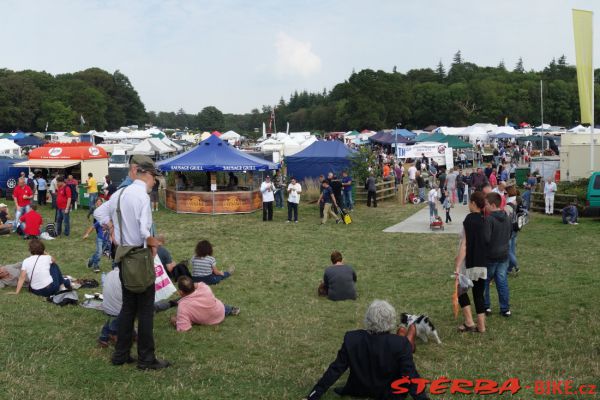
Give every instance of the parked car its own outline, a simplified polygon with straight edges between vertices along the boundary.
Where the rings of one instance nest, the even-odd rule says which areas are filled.
[[[586,204],[586,208],[584,212],[586,216],[600,216],[600,171],[592,173],[592,174],[589,180],[587,193]]]

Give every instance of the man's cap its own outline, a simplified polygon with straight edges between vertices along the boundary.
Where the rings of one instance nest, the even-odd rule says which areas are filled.
[[[134,164],[137,165],[139,169],[145,172],[148,172],[156,176],[162,175],[162,173],[157,169],[155,164],[153,160],[149,157],[144,155],[133,155],[130,160],[130,164]]]
[[[6,204],[2,203],[0,203],[0,208],[7,208],[8,206]]]

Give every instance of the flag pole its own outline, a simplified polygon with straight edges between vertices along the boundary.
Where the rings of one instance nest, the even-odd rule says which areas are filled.
[[[591,114],[590,137],[590,178],[595,168],[595,136],[594,127],[595,123],[594,106],[595,101],[594,99],[595,95],[594,90],[594,79],[593,56],[593,50],[590,56],[591,70],[591,93],[592,91],[591,100]],[[591,28],[592,33],[591,37],[593,38],[593,25],[592,23]]]
[[[541,145],[542,157],[544,154],[544,128],[543,107],[543,80],[540,80],[540,95],[541,115],[541,131],[542,129],[541,136]]]

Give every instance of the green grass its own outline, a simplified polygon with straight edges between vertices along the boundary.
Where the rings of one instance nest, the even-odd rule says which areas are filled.
[[[360,205],[353,215],[354,224],[318,226],[318,211],[315,206],[300,204],[300,224],[286,224],[284,211],[275,211],[275,222],[262,223],[260,213],[229,216],[177,215],[164,210],[154,214],[158,229],[168,235],[168,248],[176,260],[189,258],[197,241],[206,237],[212,242],[220,269],[236,266],[235,276],[213,288],[218,299],[241,308],[240,317],[230,317],[217,327],[194,327],[191,332],[177,334],[167,321],[175,309],[156,315],[154,333],[158,356],[173,361],[174,367],[158,372],[139,372],[134,366],[112,367],[109,362],[111,350],[97,348],[95,340],[104,321],[102,313],[78,307],[58,308],[24,291],[18,296],[8,296],[9,288],[0,292],[0,399],[87,399],[118,398],[137,399],[297,399],[305,396],[335,356],[345,331],[360,328],[366,307],[374,298],[388,299],[399,312],[427,313],[438,328],[443,344],[419,344],[415,360],[422,377],[485,378],[501,381],[518,376],[523,384],[533,384],[534,380],[573,379],[577,384],[600,383],[599,260],[600,220],[582,220],[579,226],[561,225],[559,218],[536,215],[518,238],[518,254],[522,272],[510,282],[513,317],[505,320],[496,314],[488,319],[488,332],[483,335],[460,335],[454,331],[459,322],[453,318],[451,304],[453,262],[459,237],[452,235],[410,234],[384,234],[381,230],[406,218],[417,209],[387,201],[374,210]],[[46,242],[49,253],[56,257],[64,273],[79,277],[100,279],[86,268],[86,261],[93,250],[95,241],[81,239],[87,224],[83,210],[73,212],[72,237]],[[357,272],[359,300],[336,303],[316,297],[316,288],[333,249],[339,249]],[[26,242],[15,237],[0,237],[0,264],[16,262],[27,256]],[[516,398],[533,398],[532,392],[523,390]],[[493,308],[497,310],[497,296],[492,288]],[[102,270],[109,271],[109,262],[103,258]],[[330,391],[324,399],[339,398]],[[51,214],[47,208],[43,213],[47,221]]]

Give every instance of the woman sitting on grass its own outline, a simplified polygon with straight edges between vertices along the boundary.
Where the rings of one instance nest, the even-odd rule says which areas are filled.
[[[28,244],[31,256],[24,260],[22,264],[21,273],[18,280],[16,290],[13,294],[19,294],[26,279],[30,282],[29,287],[31,292],[36,295],[46,297],[57,294],[61,290],[67,289],[71,291],[72,287],[70,280],[63,278],[62,274],[54,258],[47,254],[43,242],[38,239],[31,239]]]
[[[220,323],[228,316],[235,316],[239,315],[240,311],[239,307],[234,307],[224,304],[218,299],[214,295],[210,287],[201,282],[195,283],[188,276],[182,276],[177,280],[178,292],[181,297],[178,301],[178,306],[177,315],[171,317],[171,323],[177,330],[181,332],[190,330],[194,324],[199,325],[216,325]]]
[[[217,284],[224,279],[228,278],[234,272],[235,268],[232,266],[229,271],[224,272],[219,270],[216,265],[216,260],[213,256],[213,249],[211,243],[205,239],[197,243],[195,250],[195,256],[191,258],[192,272],[192,278],[194,282],[203,282],[209,285]]]

